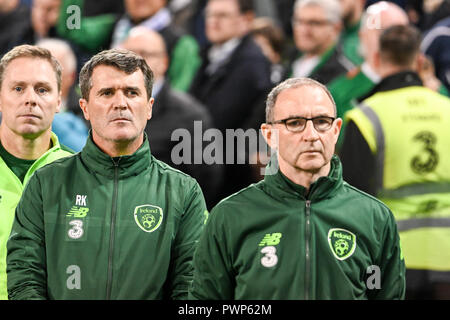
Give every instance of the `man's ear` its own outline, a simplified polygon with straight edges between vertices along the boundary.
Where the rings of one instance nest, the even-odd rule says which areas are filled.
[[[379,51],[375,51],[377,52],[374,52],[374,66],[377,71],[380,66],[381,62],[381,56]]]
[[[342,127],[343,120],[340,118],[335,118],[337,119],[333,122],[335,122],[334,131],[335,129],[336,142],[337,142],[339,135],[340,132]]]
[[[57,105],[55,111],[55,113],[59,113],[61,109],[62,100],[61,98],[62,94],[60,90],[58,97],[58,100]]]
[[[278,149],[278,130],[273,128],[273,126],[269,124],[265,123],[263,123],[260,128],[263,136],[267,144],[271,149],[276,150]]]
[[[88,121],[90,120],[88,110],[88,103],[85,99],[81,98],[79,100],[79,104],[84,116],[84,118]]]
[[[147,120],[150,120],[152,116],[152,111],[154,102],[154,98],[152,96],[149,100],[147,105],[148,109]]]

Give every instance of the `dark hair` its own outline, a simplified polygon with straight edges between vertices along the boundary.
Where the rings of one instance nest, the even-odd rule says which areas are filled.
[[[417,27],[405,25],[395,25],[384,30],[380,37],[380,57],[385,61],[401,67],[410,67],[420,49],[421,38],[421,34]]]
[[[280,55],[282,54],[284,45],[284,34],[282,29],[277,25],[274,22],[271,18],[265,17],[259,17],[254,19],[251,30],[252,35],[260,35],[267,39],[274,51]]]
[[[92,86],[92,82],[91,79],[94,68],[100,65],[112,66],[128,74],[134,73],[137,69],[141,70],[144,76],[146,92],[149,100],[152,95],[153,78],[154,78],[152,71],[143,58],[131,51],[123,49],[111,49],[109,50],[105,50],[93,56],[83,67],[80,72],[79,81],[82,97],[83,99],[88,100],[90,90]]]
[[[253,0],[236,0],[237,3],[239,8],[240,13],[243,14],[249,12],[253,12],[254,10],[254,4]],[[208,2],[214,1],[212,0],[208,0]]]
[[[254,11],[254,1],[252,0],[238,0],[238,3],[240,10],[241,13],[245,13],[250,11]]]
[[[1,58],[0,63],[0,88],[1,88],[3,81],[5,71],[10,62],[15,59],[25,57],[29,58],[33,58],[44,59],[50,63],[55,73],[57,83],[58,93],[61,89],[62,69],[60,63],[52,55],[49,50],[41,47],[30,45],[21,45],[15,47],[8,52]]]

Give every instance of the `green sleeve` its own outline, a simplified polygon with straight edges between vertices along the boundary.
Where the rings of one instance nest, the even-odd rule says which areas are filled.
[[[91,53],[96,53],[109,44],[110,39],[116,20],[116,15],[112,14],[107,14],[89,17],[81,17],[80,21],[79,28],[68,28],[73,24],[75,15],[73,11],[68,10],[70,6],[77,6],[81,15],[84,3],[84,0],[63,0],[57,27],[57,31],[60,36],[76,44],[85,50]]]
[[[223,212],[219,212],[216,206],[212,211],[199,242],[194,258],[194,273],[193,282],[189,292],[188,300],[229,300],[234,299],[235,280],[232,271],[232,265],[229,259],[230,255],[227,249],[227,244],[226,239],[231,237],[224,236],[229,230],[225,227],[223,219]]]
[[[41,186],[36,172],[31,178],[24,191],[21,199],[16,209],[15,218],[10,237],[7,244],[7,282],[9,299],[14,300],[32,300],[47,299],[47,281],[45,244],[43,210]]]
[[[405,263],[401,248],[400,241],[394,216],[389,209],[389,217],[383,232],[382,244],[379,261],[377,263],[381,275],[380,288],[375,288],[369,291],[369,299],[386,300],[403,300],[405,297],[406,284],[405,283]]]
[[[176,235],[173,249],[171,255],[171,267],[169,271],[170,289],[170,299],[187,299],[188,289],[192,281],[193,271],[192,259],[201,233],[203,228],[205,216],[206,206],[202,191],[196,182],[190,189],[186,188],[187,194],[187,198],[185,202],[185,206],[180,218],[178,230]]]
[[[170,58],[170,66],[168,72],[168,77],[171,84],[175,89],[186,92],[189,88],[194,77],[201,63],[201,59],[199,53],[199,48],[195,39],[192,36],[186,35],[179,39],[174,49]]]
[[[438,90],[439,93],[447,97],[450,97],[450,93],[449,92],[445,86],[446,85],[441,84]]]

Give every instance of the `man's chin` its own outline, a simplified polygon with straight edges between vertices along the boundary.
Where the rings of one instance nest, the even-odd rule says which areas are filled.
[[[307,159],[304,158],[299,160],[297,164],[298,166],[301,170],[313,173],[317,173],[318,172],[322,169],[325,164],[323,158]]]

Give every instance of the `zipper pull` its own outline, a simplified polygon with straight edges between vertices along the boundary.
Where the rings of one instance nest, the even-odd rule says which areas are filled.
[[[310,215],[311,204],[311,200],[306,200],[306,214],[309,215]]]

